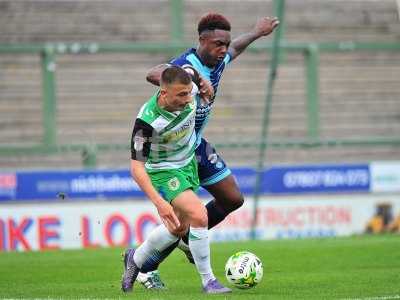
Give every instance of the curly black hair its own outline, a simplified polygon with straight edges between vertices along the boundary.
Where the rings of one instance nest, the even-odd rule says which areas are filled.
[[[217,29],[229,31],[231,30],[231,26],[229,21],[222,15],[217,13],[207,13],[206,15],[202,16],[198,24],[198,31],[199,35],[204,31],[209,30],[213,30]]]

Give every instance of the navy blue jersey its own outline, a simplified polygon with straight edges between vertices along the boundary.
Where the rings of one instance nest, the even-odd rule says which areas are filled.
[[[205,65],[197,54],[195,48],[191,48],[178,57],[170,61],[170,64],[181,66],[188,64],[192,66],[200,73],[202,77],[210,81],[214,89],[214,95],[216,95],[220,79],[226,65],[228,65],[231,61],[231,56],[228,52],[222,61],[220,61],[214,68],[210,68]],[[209,103],[203,103],[198,95],[196,97],[197,102],[197,106],[195,123],[195,127],[197,138],[197,145],[199,145],[201,141],[202,136],[202,132],[208,120],[214,100],[213,98]]]

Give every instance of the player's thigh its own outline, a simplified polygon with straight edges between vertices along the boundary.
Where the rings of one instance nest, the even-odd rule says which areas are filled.
[[[206,209],[204,205],[198,196],[190,189],[188,189],[178,195],[171,203],[174,209],[180,216],[183,220],[189,222],[191,226],[198,227],[204,227],[208,225],[207,213]]]
[[[239,188],[233,175],[229,175],[229,176],[211,185],[204,186],[205,189],[216,199],[217,203],[221,205],[226,208],[231,208],[229,207],[235,208],[240,207],[243,203],[243,196]]]
[[[200,144],[196,149],[196,158],[198,165],[198,176],[200,181],[200,185],[204,187],[216,183],[229,176],[231,172],[222,158],[216,151],[214,147],[203,138]]]
[[[196,156],[198,163],[198,172],[201,186],[207,190],[215,199],[217,203],[223,207],[227,211],[231,211],[236,209],[242,205],[244,200],[239,188],[230,170],[227,166],[222,157],[216,152],[215,148],[204,139],[202,139],[202,142],[196,150]]]

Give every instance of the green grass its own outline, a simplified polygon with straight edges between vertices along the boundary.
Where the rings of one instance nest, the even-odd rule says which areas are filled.
[[[212,244],[212,264],[217,277],[226,283],[224,275],[224,263],[229,256],[238,250],[246,250],[256,253],[264,262],[264,279],[258,286],[249,290],[235,290],[231,295],[203,295],[200,291],[200,280],[193,266],[187,263],[181,251],[175,251],[160,268],[162,276],[168,287],[168,291],[156,292],[146,290],[138,284],[132,294],[125,295],[120,292],[120,281],[122,266],[120,254],[123,249],[111,249],[18,253],[0,253],[0,298],[115,298],[161,300],[199,299],[333,299],[379,297],[400,295],[400,235],[385,235],[383,236],[365,236],[344,238],[243,242]]]

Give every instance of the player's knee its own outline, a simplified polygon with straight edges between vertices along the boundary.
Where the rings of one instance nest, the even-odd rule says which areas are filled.
[[[188,224],[182,224],[181,222],[181,226],[180,226],[174,230],[171,231],[172,234],[176,236],[181,237],[185,236],[187,232],[189,229],[189,228]]]
[[[244,202],[244,198],[242,194],[240,193],[238,193],[233,196],[231,200],[231,211],[233,211],[239,208],[243,205]]]
[[[239,192],[237,193],[231,193],[230,195],[226,195],[224,200],[219,202],[220,206],[222,203],[222,205],[224,209],[227,213],[230,213],[236,210],[242,206],[244,202],[244,198],[242,194]]]
[[[198,211],[194,214],[193,215],[191,219],[191,226],[196,227],[208,227],[208,219],[207,212],[204,208],[204,210]]]

